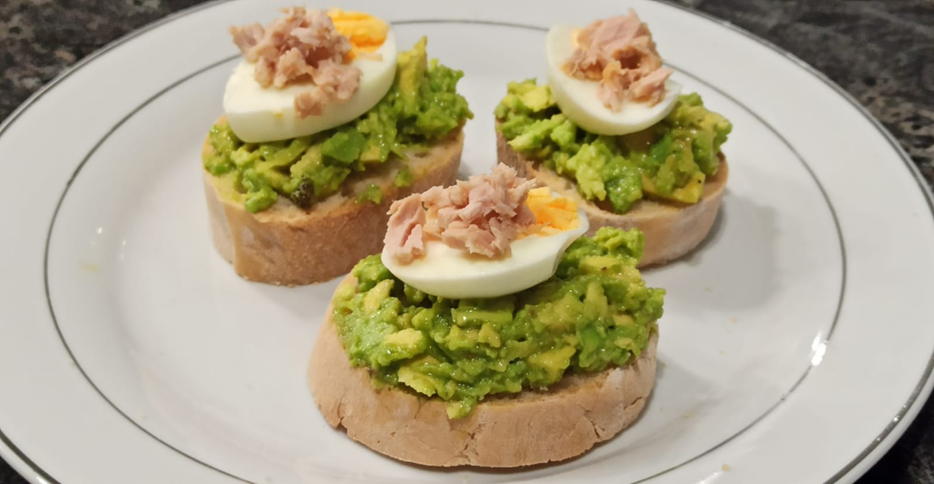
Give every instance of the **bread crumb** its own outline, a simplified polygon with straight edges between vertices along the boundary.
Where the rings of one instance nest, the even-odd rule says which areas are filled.
[[[721,471],[727,472],[731,470],[731,466],[730,466],[727,464],[723,464],[721,468],[723,470]]]
[[[731,318],[730,322],[733,323],[737,323],[737,318],[733,317],[734,318]]]
[[[721,349],[719,349],[719,354],[721,355],[725,355],[725,351]]]
[[[690,419],[692,416],[693,415],[689,412],[686,412],[683,416],[684,419]]]
[[[712,287],[708,286],[706,288],[705,286],[705,291],[707,292],[711,292],[711,288]]]

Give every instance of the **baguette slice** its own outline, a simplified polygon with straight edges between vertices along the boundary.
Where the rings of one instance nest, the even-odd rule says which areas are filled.
[[[573,181],[566,178],[513,150],[503,135],[497,130],[497,144],[498,162],[514,167],[520,176],[536,179],[553,190],[572,200],[584,209],[590,221],[590,229],[587,235],[593,235],[600,227],[608,226],[626,229],[637,228],[645,234],[644,255],[638,267],[662,264],[682,256],[698,245],[708,234],[715,220],[720,207],[729,172],[725,156],[720,152],[720,166],[716,175],[707,179],[701,198],[697,204],[662,203],[649,199],[643,199],[635,203],[631,210],[623,214],[617,214],[583,198]]]
[[[463,128],[459,128],[434,144],[427,153],[409,155],[408,166],[415,182],[410,186],[402,188],[393,186],[394,177],[406,163],[394,157],[379,166],[351,175],[338,192],[304,210],[283,196],[269,209],[253,214],[247,211],[242,204],[226,194],[233,194],[234,188],[228,179],[213,176],[202,169],[214,246],[241,277],[249,280],[279,285],[302,285],[325,281],[348,272],[361,258],[381,251],[388,221],[388,209],[393,201],[437,185],[449,185],[456,180],[464,141]],[[382,188],[383,200],[378,204],[370,202],[356,203],[356,198],[370,183]],[[209,139],[205,140],[202,153],[207,156],[214,151]]]
[[[634,422],[642,410],[655,382],[657,333],[650,338],[648,346],[634,362],[624,367],[614,367],[598,373],[568,375],[546,391],[525,391],[514,395],[496,396],[485,399],[465,418],[452,420],[447,417],[444,403],[436,398],[427,398],[392,387],[373,388],[367,369],[351,367],[348,356],[339,338],[330,306],[316,340],[308,370],[309,383],[317,404],[326,420],[332,427],[345,429],[349,437],[378,452],[403,461],[429,466],[517,467],[564,460],[580,455],[599,442],[610,439]],[[357,284],[353,276],[348,276],[341,284]]]

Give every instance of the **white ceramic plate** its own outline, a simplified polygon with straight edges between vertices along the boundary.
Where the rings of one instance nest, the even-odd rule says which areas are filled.
[[[402,464],[371,452],[325,425],[304,382],[305,365],[334,283],[288,290],[240,280],[211,247],[200,177],[199,144],[221,110],[222,86],[237,57],[225,27],[275,17],[270,2],[231,1],[189,10],[124,38],[83,62],[33,97],[0,128],[0,228],[0,453],[33,482],[103,483],[108,482],[290,483],[329,480],[423,482],[575,481],[744,483],[851,482],[894,443],[930,392],[934,329],[926,308],[934,282],[932,202],[912,164],[878,123],[837,87],[789,55],[728,25],[668,5],[641,1],[559,2],[382,2],[352,0],[341,6],[373,12],[393,22],[401,47],[427,34],[430,54],[467,73],[460,86],[477,116],[468,124],[462,176],[487,171],[495,161],[492,111],[509,81],[544,75],[544,29],[557,22],[581,24],[634,7],[651,26],[661,50],[688,91],[699,91],[709,106],[731,118],[736,128],[724,149],[731,162],[731,179],[721,215],[709,240],[684,260],[645,273],[651,284],[668,288],[656,389],[642,418],[621,436],[570,462],[509,473],[460,469],[437,471]]]

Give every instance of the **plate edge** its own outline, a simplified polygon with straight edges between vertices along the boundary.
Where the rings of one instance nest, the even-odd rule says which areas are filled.
[[[926,200],[930,211],[934,216],[934,195],[917,166],[891,132],[864,106],[851,94],[821,71],[780,46],[728,21],[691,7],[675,3],[669,0],[649,0],[656,3],[692,14],[734,31],[778,53],[822,81],[848,102],[881,133],[906,165]],[[899,411],[863,451],[825,482],[834,483],[844,479],[850,482],[866,472],[867,468],[860,469],[861,465],[870,457],[869,463],[874,464],[890,449],[920,412],[920,407],[915,405],[919,400],[923,406],[932,392],[930,384],[934,375],[934,353],[932,353],[921,379]],[[32,94],[0,123],[0,136],[4,133],[28,108],[50,90],[85,65],[122,44],[165,24],[192,13],[232,1],[228,0],[210,0],[204,3],[182,9],[121,36],[76,62]],[[59,483],[28,458],[0,429],[0,455],[29,482],[39,482],[40,475],[54,483]],[[29,466],[38,476],[28,476],[22,472],[21,466]],[[7,459],[12,454],[16,459]]]
[[[920,170],[895,137],[871,112],[850,93],[824,73],[789,51],[768,40],[756,35],[750,31],[733,23],[702,11],[667,0],[649,0],[663,5],[693,14],[734,31],[776,52],[817,78],[840,95],[850,104],[880,132],[899,156],[910,172],[928,204],[930,212],[934,216],[934,193],[924,178]],[[826,480],[825,484],[840,482],[853,482],[868,470],[868,466],[861,466],[867,459],[872,458],[867,462],[874,466],[904,433],[908,426],[913,422],[920,410],[915,404],[920,402],[922,407],[930,396],[932,391],[930,384],[934,376],[934,353],[932,353],[920,380],[901,408],[892,419],[872,441],[854,458],[836,473]],[[882,452],[874,452],[879,448]]]

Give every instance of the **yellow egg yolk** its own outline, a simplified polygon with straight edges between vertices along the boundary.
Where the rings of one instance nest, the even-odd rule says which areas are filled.
[[[330,8],[327,13],[332,20],[338,32],[349,39],[353,49],[350,55],[350,59],[361,53],[373,52],[383,44],[388,34],[389,26],[385,21],[365,13],[346,11],[336,8]]]
[[[536,218],[536,229],[546,233],[570,230],[578,227],[580,223],[578,211],[576,204],[568,198],[553,195],[552,191],[546,187],[531,189],[527,196],[526,204]]]

